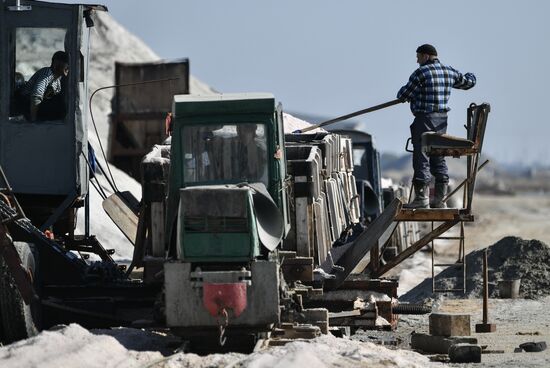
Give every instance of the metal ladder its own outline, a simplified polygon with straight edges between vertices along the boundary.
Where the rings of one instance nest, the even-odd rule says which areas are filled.
[[[459,236],[438,236],[431,241],[431,261],[432,265],[431,269],[432,273],[432,292],[459,292],[466,293],[466,273],[465,250],[464,221],[460,221],[460,231]],[[435,256],[436,251],[435,244],[435,240],[454,240],[458,241],[458,255],[456,263],[435,263]],[[462,283],[461,288],[457,281],[454,288],[440,288],[436,287],[437,284],[435,271],[435,267],[454,267],[462,269]],[[434,229],[434,221],[431,224],[432,232]]]

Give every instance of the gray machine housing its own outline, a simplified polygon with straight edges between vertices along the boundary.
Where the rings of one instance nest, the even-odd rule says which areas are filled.
[[[15,193],[37,195],[70,196],[75,199],[86,194],[88,190],[88,171],[85,159],[88,155],[87,140],[86,117],[88,113],[86,76],[87,68],[87,32],[83,32],[86,26],[86,20],[83,16],[87,10],[105,8],[85,5],[59,4],[36,1],[21,1],[21,10],[16,10],[16,1],[3,0],[0,7],[0,89],[0,162]],[[67,104],[67,112],[64,119],[60,120],[31,122],[16,116],[10,116],[10,102],[13,98],[15,85],[15,52],[17,46],[16,29],[51,28],[65,29],[64,51],[69,54],[69,70],[65,100]]]
[[[211,326],[216,329],[220,324],[217,318],[210,315],[206,309],[196,307],[203,304],[201,281],[208,282],[236,282],[240,279],[245,278],[242,271],[208,272],[193,272],[191,263],[179,261],[173,261],[164,263],[165,282],[166,318],[166,324],[176,332],[184,335],[197,334],[196,327]],[[236,317],[229,316],[229,325],[233,328],[259,328],[263,327],[267,330],[280,319],[279,300],[279,267],[276,262],[262,261],[251,262],[249,284],[247,288],[247,307],[240,316]]]

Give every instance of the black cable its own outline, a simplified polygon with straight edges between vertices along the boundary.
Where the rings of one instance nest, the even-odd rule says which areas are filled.
[[[115,188],[115,186],[111,180],[109,178],[105,170],[98,160],[96,160],[97,167],[98,167],[108,183],[111,186],[113,193],[118,192],[117,188]]]
[[[100,192],[103,190],[100,191],[101,186],[98,184],[97,184],[98,186],[95,185],[93,181],[90,181],[90,182],[92,185],[100,195],[104,201],[107,197],[103,195],[105,194],[103,194]],[[99,186],[99,189],[98,187]]]
[[[102,199],[106,199],[108,197],[107,196],[100,184],[98,178],[97,178],[93,169],[89,161],[86,156],[82,152],[82,155],[84,158],[90,171],[92,174],[92,178],[95,178],[98,187],[94,184],[92,180],[90,180],[90,182],[98,192],[102,198]]]
[[[176,80],[182,79],[182,77],[178,77],[176,78],[171,78],[152,80],[130,83],[113,85],[109,86],[102,87],[95,90],[90,97],[89,102],[89,107],[91,119],[93,124],[94,128],[101,150],[104,159],[116,192],[120,192],[117,187],[108,162],[97,128],[93,114],[92,105],[92,101],[95,94],[100,91],[105,89],[123,87],[139,85],[153,83]]]

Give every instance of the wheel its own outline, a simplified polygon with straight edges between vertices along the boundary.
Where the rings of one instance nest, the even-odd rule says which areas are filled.
[[[41,306],[39,300],[35,300],[29,305],[25,304],[7,266],[4,261],[3,257],[0,257],[0,318],[3,331],[2,335],[4,343],[9,343],[36,335],[39,331],[41,316]],[[37,289],[38,269],[38,254],[35,250],[34,244],[23,242],[14,242],[14,245],[21,259],[22,265],[31,273],[35,290]]]

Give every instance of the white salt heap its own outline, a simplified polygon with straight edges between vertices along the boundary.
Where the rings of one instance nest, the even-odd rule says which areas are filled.
[[[132,329],[117,329],[109,331],[109,335],[95,334],[75,324],[54,331],[44,331],[35,337],[0,348],[0,363],[3,368],[38,367],[43,368],[74,367],[105,368],[148,367],[187,367],[191,368],[222,367],[242,367],[261,368],[265,367],[298,368],[313,366],[317,368],[332,367],[350,368],[355,367],[391,367],[424,368],[434,366],[427,358],[415,352],[403,350],[391,350],[375,344],[324,336],[308,341],[296,341],[283,346],[277,347],[247,355],[234,353],[226,354],[214,354],[202,357],[195,354],[186,354],[180,353],[164,358],[159,352],[146,350],[161,350],[164,346],[161,338],[153,336],[148,332]],[[143,339],[136,344],[131,342],[141,335],[151,337],[147,340]],[[130,350],[124,347],[133,344],[134,348],[142,351]]]
[[[311,126],[312,124],[308,122],[293,116],[287,113],[283,113],[283,118],[284,130],[285,134],[293,133],[294,131],[303,129]],[[322,128],[317,128],[306,133],[311,134],[317,133],[328,132]]]

